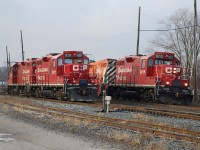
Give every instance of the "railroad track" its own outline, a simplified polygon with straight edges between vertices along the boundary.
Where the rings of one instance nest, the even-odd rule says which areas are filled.
[[[155,115],[162,116],[172,117],[176,118],[189,119],[193,120],[200,121],[200,108],[198,107],[194,107],[178,106],[170,105],[152,104],[154,106],[146,106],[146,103],[145,106],[138,105],[138,102],[136,106],[134,106],[124,105],[122,101],[122,104],[118,103],[119,104],[111,104],[111,109],[119,111],[124,111],[137,112]],[[65,104],[72,104],[85,106],[89,106],[99,108],[103,107],[102,106],[102,102],[100,101],[95,102],[91,103],[80,102],[76,102],[62,101],[50,99],[36,98],[33,99],[36,100],[40,100],[50,102],[60,103]],[[20,97],[20,98],[24,99],[28,99],[25,97]],[[163,110],[163,106],[168,107],[164,109]],[[135,104],[133,103],[132,103],[133,105]],[[11,98],[13,98],[12,96]],[[156,108],[153,108],[154,107]],[[172,108],[169,108],[170,107]]]
[[[117,108],[118,111],[125,111],[138,112],[150,114],[162,116],[174,117],[177,118],[190,119],[200,121],[200,113],[193,112],[181,111],[177,111],[164,109],[156,108],[152,108],[137,106],[128,106],[124,105],[120,106],[120,104]]]
[[[57,115],[61,117],[69,117],[78,119],[83,120],[88,120],[92,123],[96,123],[101,125],[115,127],[113,128],[127,129],[140,132],[147,133],[147,132],[153,134],[157,136],[163,136],[168,138],[172,138],[194,142],[200,143],[200,132],[179,128],[174,127],[167,125],[160,125],[149,123],[139,121],[129,120],[119,119],[115,118],[105,117],[101,115],[93,115],[75,111],[57,108],[53,107],[38,105],[34,104],[29,101],[25,101],[9,100],[11,101],[4,100],[0,100],[0,102],[10,106],[19,108],[25,110],[33,111],[34,112],[47,114],[53,116]]]

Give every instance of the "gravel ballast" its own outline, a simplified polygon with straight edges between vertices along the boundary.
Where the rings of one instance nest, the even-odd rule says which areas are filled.
[[[29,122],[35,122],[35,123],[51,130],[55,130],[59,132],[69,132],[83,136],[84,134],[87,138],[98,139],[104,140],[105,139],[111,142],[115,142],[119,143],[123,145],[120,149],[158,149],[156,150],[163,149],[167,149],[174,150],[172,149],[189,150],[194,150],[200,148],[198,143],[193,143],[171,139],[160,138],[150,134],[145,134],[133,131],[128,130],[124,130],[106,126],[94,124],[85,124],[80,122],[75,124],[61,120],[57,120],[53,119],[49,116],[42,115],[40,114],[9,111],[10,113],[15,115],[22,119],[26,118]],[[109,117],[116,118],[131,120],[138,120],[146,122],[153,122],[156,124],[166,124],[171,125],[176,127],[185,128],[196,131],[200,131],[200,122],[191,120],[166,117],[156,116],[147,114],[132,112],[124,111],[118,112],[112,111],[109,113],[101,113],[99,109],[94,107],[84,106],[73,104],[58,103],[54,102],[44,101],[40,101],[32,99],[27,99],[35,104],[70,110],[82,112],[89,114],[91,114]]]

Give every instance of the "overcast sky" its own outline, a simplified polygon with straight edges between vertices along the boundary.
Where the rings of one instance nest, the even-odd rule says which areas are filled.
[[[139,6],[141,6],[141,29],[159,29],[160,25],[159,22],[174,14],[179,8],[187,8],[192,11],[194,7],[194,0],[0,0],[0,49],[1,53],[0,58],[0,66],[6,66],[6,44],[8,47],[12,61],[21,61],[22,57],[21,55],[20,30],[23,31],[25,58],[40,57],[52,52],[61,52],[64,50],[81,50],[85,53],[90,54],[92,59],[98,60],[106,58],[121,58],[128,55],[134,55],[136,50],[137,33],[138,13]],[[144,54],[150,43],[148,42],[156,36],[156,32],[142,32],[140,39],[140,53]],[[198,5],[200,0],[197,0]]]

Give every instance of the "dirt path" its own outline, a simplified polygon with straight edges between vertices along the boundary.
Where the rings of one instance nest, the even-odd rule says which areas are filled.
[[[109,150],[116,150],[116,148],[109,144],[106,144],[101,142],[87,141],[87,140],[72,134],[72,133],[63,134],[52,131],[51,132],[37,126],[26,123],[17,119],[14,119],[2,113],[0,113],[0,150]]]

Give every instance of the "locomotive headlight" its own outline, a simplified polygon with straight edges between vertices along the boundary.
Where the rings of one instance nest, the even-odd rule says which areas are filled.
[[[188,83],[183,84],[186,86],[188,86]]]
[[[174,73],[178,72],[177,71],[176,69],[178,68],[174,68],[173,74]]]
[[[73,83],[76,83],[76,80],[74,80]]]
[[[169,85],[169,81],[167,81],[166,84]]]

